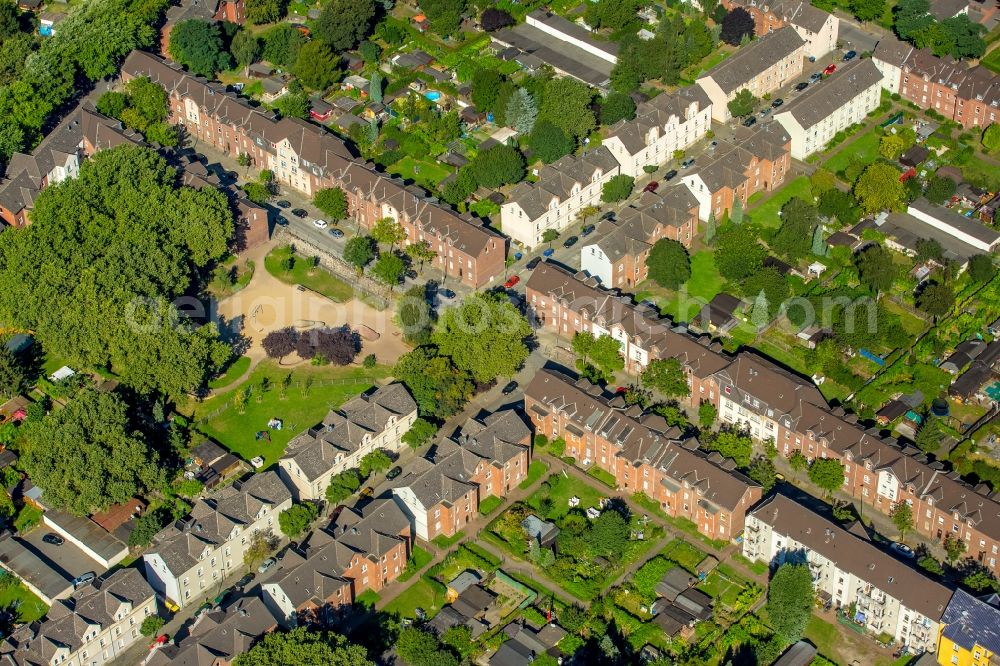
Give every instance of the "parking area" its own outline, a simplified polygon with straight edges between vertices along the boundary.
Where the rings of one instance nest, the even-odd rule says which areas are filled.
[[[39,528],[22,537],[13,536],[0,540],[0,564],[23,580],[47,603],[51,603],[53,599],[65,598],[73,591],[72,580],[87,572],[102,573],[104,568],[79,548],[67,541],[59,545],[44,542],[43,537],[51,531],[44,528]]]

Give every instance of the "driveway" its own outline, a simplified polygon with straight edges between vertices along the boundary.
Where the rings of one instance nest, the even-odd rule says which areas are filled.
[[[41,539],[51,531],[42,526],[23,536],[13,536],[0,540],[0,564],[27,582],[46,597],[47,604],[53,599],[67,597],[73,590],[71,581],[82,574],[89,572],[99,573],[105,569],[80,549],[68,541],[58,546],[46,543]]]

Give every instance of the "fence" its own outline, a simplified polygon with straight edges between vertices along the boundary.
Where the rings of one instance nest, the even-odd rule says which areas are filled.
[[[327,250],[319,248],[309,240],[297,235],[289,227],[279,227],[273,236],[281,242],[291,244],[298,254],[317,257],[321,267],[351,285],[355,290],[364,293],[365,301],[380,310],[386,309],[389,303],[390,295],[387,289],[367,276],[359,275],[354,267],[348,264],[340,257]]]

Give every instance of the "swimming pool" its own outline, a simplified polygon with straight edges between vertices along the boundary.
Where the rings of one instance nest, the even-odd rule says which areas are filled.
[[[443,93],[436,91],[430,90],[432,91],[428,91],[424,94],[425,98],[431,101],[436,101],[440,99]]]

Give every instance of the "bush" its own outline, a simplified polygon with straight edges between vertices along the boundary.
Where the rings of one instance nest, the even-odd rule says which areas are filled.
[[[157,615],[150,615],[144,619],[140,627],[140,632],[143,636],[150,637],[154,636],[165,624],[165,620]]]

